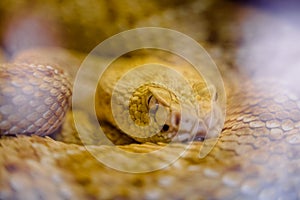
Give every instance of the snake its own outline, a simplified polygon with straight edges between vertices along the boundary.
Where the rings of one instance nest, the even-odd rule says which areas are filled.
[[[277,80],[255,80],[227,68],[223,77],[227,95],[226,119],[222,131],[215,144],[214,138],[203,138],[207,130],[207,119],[212,112],[211,103],[218,95],[212,95],[201,78],[189,67],[178,67],[186,64],[179,59],[166,56],[146,56],[139,54],[122,58],[107,73],[97,89],[96,106],[97,118],[103,126],[108,138],[117,145],[103,144],[96,134],[89,115],[82,110],[69,109],[73,83],[77,68],[84,56],[64,49],[39,49],[20,53],[9,63],[1,64],[0,73],[0,128],[1,132],[0,147],[0,199],[214,199],[298,199],[300,180],[298,176],[300,168],[299,129],[300,117],[299,98],[296,92],[291,91]],[[186,76],[198,103],[202,103],[200,112],[195,112],[189,106],[191,119],[196,119],[196,129],[193,142],[186,144],[186,133],[191,133],[195,124],[188,124],[182,138],[178,137],[176,141],[168,145],[169,149],[149,159],[138,160],[134,158],[124,159],[120,153],[111,158],[111,152],[119,148],[129,152],[144,154],[164,148],[173,136],[172,133],[178,131],[178,119],[181,115],[178,111],[178,96],[163,85],[147,83],[134,91],[130,97],[129,119],[139,125],[148,125],[153,118],[160,130],[158,134],[148,138],[129,135],[121,130],[113,119],[113,114],[107,99],[112,99],[112,83],[117,82],[125,72],[150,60],[170,66]],[[128,168],[132,168],[159,163],[186,149],[178,160],[163,169],[145,173],[124,173],[101,164],[94,155],[106,157]],[[79,113],[80,119],[87,135],[80,135],[76,130],[72,113]],[[204,143],[212,143],[213,149],[203,158],[199,158],[199,151]],[[193,97],[184,90],[182,95],[186,96],[191,102]],[[162,115],[167,115],[162,124],[158,118]],[[145,116],[137,114],[137,110],[150,114]],[[101,62],[104,58],[95,58],[95,62]],[[160,76],[154,71],[154,76]],[[121,95],[125,95],[121,88]]]

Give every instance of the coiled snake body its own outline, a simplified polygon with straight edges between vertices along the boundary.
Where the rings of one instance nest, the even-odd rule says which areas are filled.
[[[297,198],[299,181],[297,174],[299,170],[299,145],[298,126],[300,118],[298,98],[291,93],[273,84],[274,82],[263,81],[259,86],[249,82],[242,84],[247,86],[247,89],[243,89],[240,82],[228,95],[228,103],[226,123],[217,144],[205,158],[200,159],[198,156],[202,141],[194,142],[183,156],[172,165],[162,170],[143,174],[130,174],[119,172],[104,166],[88,153],[86,149],[79,144],[69,144],[78,142],[74,130],[70,126],[70,115],[57,139],[62,141],[56,141],[48,137],[44,138],[35,136],[2,137],[1,142],[1,198],[60,198],[64,199],[77,198],[139,198],[149,199],[166,198],[185,198],[192,199],[201,197],[211,199],[255,198],[266,199],[280,197],[287,199]],[[149,152],[162,147],[163,143],[154,144],[150,143],[143,144],[131,144],[119,147],[121,148],[141,153]],[[160,155],[148,162],[159,162],[165,158],[185,148],[187,144],[175,143],[171,145],[171,151]],[[118,147],[103,145],[96,145],[92,143],[88,146],[93,153],[105,155],[110,151]],[[89,130],[88,117],[82,116],[85,126]],[[123,165],[139,165],[135,159]],[[123,64],[134,58],[126,58]],[[67,94],[69,94],[68,90],[61,90]],[[3,81],[7,76],[1,76]],[[117,157],[111,159],[123,159]]]

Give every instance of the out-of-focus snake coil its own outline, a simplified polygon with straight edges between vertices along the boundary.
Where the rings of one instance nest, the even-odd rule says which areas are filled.
[[[61,124],[68,108],[69,108],[71,92],[71,85],[66,75],[62,71],[49,66],[31,64],[3,64],[0,68],[0,92],[1,90],[0,99],[1,99],[0,126],[1,135],[27,134],[48,135],[54,132]]]

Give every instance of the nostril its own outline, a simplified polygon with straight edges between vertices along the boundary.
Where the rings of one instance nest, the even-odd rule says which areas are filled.
[[[170,122],[171,126],[175,128],[179,128],[179,127],[181,120],[181,114],[178,112],[176,111],[171,113],[171,118]]]
[[[164,132],[168,131],[169,129],[169,125],[165,124],[162,129]]]

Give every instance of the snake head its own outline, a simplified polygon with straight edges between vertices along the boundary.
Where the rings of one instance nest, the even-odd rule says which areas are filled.
[[[143,126],[148,126],[152,123],[158,126],[160,131],[157,133],[148,137],[139,138],[134,136],[134,139],[140,142],[171,142],[169,141],[178,142],[182,142],[189,141],[196,136],[198,138],[204,138],[207,132],[207,126],[204,119],[202,120],[195,109],[190,107],[182,109],[185,105],[181,105],[176,95],[169,90],[163,87],[155,85],[148,86],[144,89],[140,88],[139,91],[135,95],[143,96],[140,100],[144,99],[144,102],[139,101],[140,105],[138,109],[139,112],[135,112],[132,108],[131,116],[136,125]],[[146,116],[140,113],[144,110],[147,114],[147,118],[141,116]]]
[[[175,94],[167,90],[161,88],[157,88],[151,87],[149,89],[152,95],[149,96],[148,101],[148,105],[150,112],[154,114],[155,118],[158,122],[163,115],[166,119],[164,122],[160,134],[167,138],[171,137],[172,141],[179,142],[189,141],[193,138],[202,140],[205,138],[207,131],[207,117],[202,119],[195,109],[190,106],[189,104],[185,105],[180,105],[179,101]],[[165,112],[164,116],[161,112]]]

